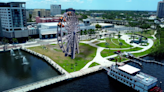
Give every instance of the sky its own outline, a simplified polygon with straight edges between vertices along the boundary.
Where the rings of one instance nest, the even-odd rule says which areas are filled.
[[[50,9],[50,5],[53,4],[59,4],[61,5],[61,9],[65,9],[70,8],[86,10],[142,10],[155,11],[157,10],[157,6],[159,1],[163,1],[161,0],[0,0],[0,2],[13,2],[17,1],[22,2],[26,2],[26,9]]]

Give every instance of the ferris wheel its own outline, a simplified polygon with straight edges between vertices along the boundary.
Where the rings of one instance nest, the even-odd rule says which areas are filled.
[[[75,58],[75,54],[78,53],[79,53],[79,37],[78,37],[80,30],[78,19],[76,16],[77,15],[73,12],[67,12],[63,14],[65,15],[64,16],[60,18],[60,19],[57,26],[57,38],[58,44],[60,48],[63,52],[64,54],[65,52],[65,56],[71,56],[72,60],[73,59]]]

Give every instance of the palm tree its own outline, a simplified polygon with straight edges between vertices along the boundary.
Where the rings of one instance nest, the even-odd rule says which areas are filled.
[[[121,49],[121,46],[124,44],[121,42],[119,44]]]
[[[99,35],[100,37],[101,40],[102,35]]]
[[[19,41],[15,38],[12,38],[13,45],[14,47],[14,43]]]
[[[135,39],[135,36],[132,36],[133,40]]]
[[[113,39],[114,37],[116,33],[113,33]]]
[[[111,38],[111,34],[109,34],[109,40]]]
[[[6,44],[10,41],[4,37],[2,40],[2,42],[4,45],[4,51],[5,51],[7,47]]]
[[[109,47],[109,43],[105,43],[107,49]]]

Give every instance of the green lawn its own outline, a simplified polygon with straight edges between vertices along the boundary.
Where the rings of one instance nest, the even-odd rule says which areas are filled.
[[[113,40],[113,42],[112,42],[110,41],[112,40],[108,38],[106,38],[106,42],[109,43],[109,46],[104,45],[107,43],[100,43],[96,45],[102,47],[115,48],[120,48],[120,47],[118,40],[119,39],[112,39]],[[123,46],[122,44],[121,48],[129,48],[131,46],[124,41],[125,40],[120,39],[119,41],[122,42]],[[115,45],[114,43],[113,43],[114,42],[117,44],[119,45]]]
[[[114,52],[119,50],[109,50],[106,49],[102,51],[101,54],[102,57],[106,57],[112,55],[114,55]],[[125,52],[136,51],[141,50],[143,48],[136,47],[131,49],[125,50],[120,50],[122,52],[127,51]]]
[[[143,36],[148,38],[152,38],[151,34],[152,35],[153,35],[155,31],[156,30],[147,30],[149,31],[145,31],[141,33],[142,32],[135,32],[135,33]]]
[[[104,39],[97,39],[100,40],[106,40]]]
[[[155,47],[156,49],[155,44],[158,44],[158,40],[154,40],[154,45],[149,49],[143,52],[139,53],[134,53],[132,54],[136,57],[138,57],[149,54],[150,52],[151,54],[151,52]]]
[[[101,65],[99,64],[95,62],[94,62],[88,67],[94,67],[92,66]]]
[[[96,41],[92,42],[92,44],[95,44],[99,42],[100,41]]]
[[[71,59],[71,57],[65,57],[65,54],[62,52],[58,46],[59,45],[49,45],[45,46],[49,49],[44,50],[41,46],[35,47],[31,47],[27,49],[30,49],[41,54],[43,54],[47,56],[52,59],[52,60],[58,64],[68,72],[72,72],[80,70],[82,68],[90,61],[94,58],[96,54],[97,48],[91,46],[87,44],[81,43],[79,45],[80,52],[78,55],[77,53],[75,59]],[[53,49],[50,47],[56,48],[58,47],[59,49]]]

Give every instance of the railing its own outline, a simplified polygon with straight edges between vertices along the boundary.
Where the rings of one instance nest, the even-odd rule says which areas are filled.
[[[36,87],[34,88],[31,87],[31,90],[30,87],[28,91],[33,90],[38,88],[43,87],[47,85],[53,84],[59,82],[63,80],[68,79],[66,76],[67,75],[61,75],[59,76],[54,77],[47,79],[46,79],[36,82],[28,84],[14,88],[7,90],[6,90],[3,92],[16,91],[20,89],[24,89],[27,88],[31,86],[34,86],[35,84]],[[44,85],[37,86],[39,87],[36,86],[40,84],[42,84]],[[51,82],[50,83],[46,83],[47,82]],[[54,82],[52,82],[53,80]],[[43,84],[43,83],[45,83],[45,84]],[[60,78],[60,79],[59,80],[59,78]],[[55,80],[56,81],[54,81],[54,80]]]
[[[141,58],[136,58],[134,59],[138,59],[138,60],[150,63],[155,63],[160,65],[164,65],[164,63],[158,62],[159,61],[149,60],[145,60]]]

